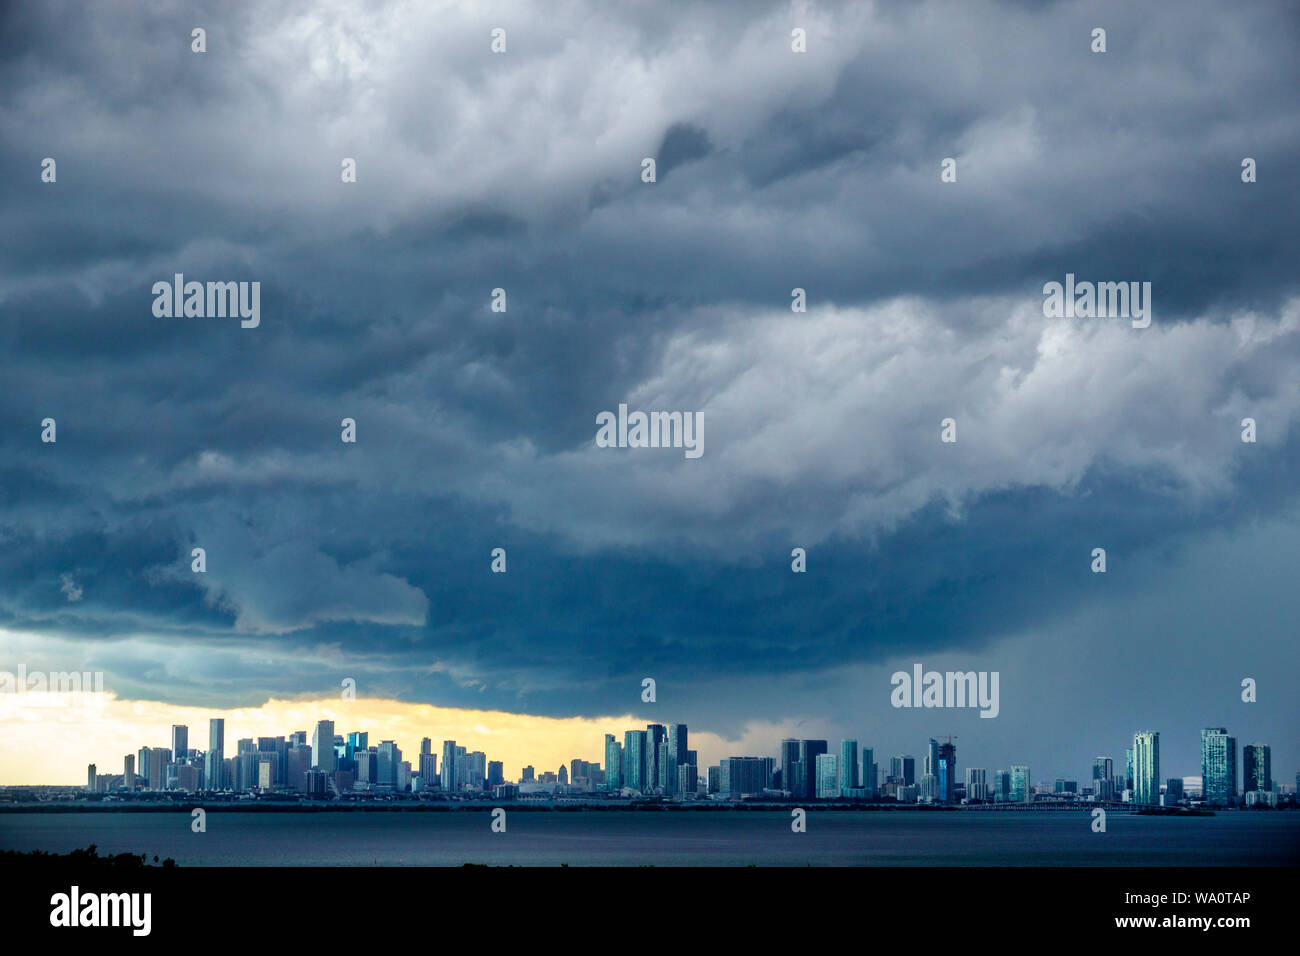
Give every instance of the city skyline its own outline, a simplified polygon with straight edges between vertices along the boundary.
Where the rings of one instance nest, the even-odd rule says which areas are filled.
[[[1112,757],[1094,756],[1089,774],[1057,775],[1053,781],[1032,779],[1032,768],[1022,764],[997,767],[960,767],[952,737],[943,742],[931,737],[919,766],[913,753],[895,753],[882,765],[878,750],[849,737],[837,741],[786,738],[778,742],[774,753],[730,754],[713,766],[688,745],[688,725],[672,723],[625,730],[621,744],[616,734],[604,734],[603,763],[574,756],[551,769],[534,762],[522,765],[515,775],[484,751],[468,754],[478,760],[465,771],[458,762],[468,751],[454,740],[442,740],[440,769],[433,738],[424,736],[415,754],[390,739],[370,744],[371,730],[336,733],[333,720],[319,719],[311,729],[239,739],[238,755],[280,750],[277,790],[310,790],[285,781],[285,771],[316,771],[324,779],[338,769],[348,775],[340,785],[356,780],[393,788],[399,780],[399,762],[407,779],[398,789],[410,789],[414,774],[426,788],[425,769],[439,777],[439,789],[447,793],[448,767],[455,767],[450,792],[487,785],[534,782],[568,784],[576,785],[579,765],[591,765],[599,774],[600,787],[590,785],[587,792],[632,790],[669,796],[696,791],[687,784],[698,779],[701,792],[715,792],[719,770],[724,783],[729,777],[728,764],[766,761],[768,788],[789,791],[792,799],[860,797],[943,803],[958,803],[956,793],[971,801],[972,774],[990,801],[1030,802],[1030,793],[1045,792],[1061,796],[1091,794],[1094,799],[1159,806],[1167,782],[1182,796],[1186,784],[1195,779],[1196,796],[1208,803],[1231,804],[1267,780],[1270,793],[1295,793],[1295,787],[1272,777],[1271,745],[1258,742],[1244,745],[1238,755],[1236,740],[1222,728],[1201,728],[1201,774],[1161,774],[1158,731],[1136,731],[1126,772],[1106,779],[1105,771],[1117,766]],[[137,754],[124,754],[123,781],[134,772],[144,781],[140,789],[210,789],[212,760],[205,755],[203,787],[173,783],[161,788],[158,756],[170,753],[172,763],[182,763],[181,754],[144,745]],[[353,754],[368,752],[379,757],[379,779],[373,766],[358,775]],[[209,718],[209,745],[224,744],[225,718]],[[284,764],[285,747],[309,751],[305,763]],[[186,724],[170,727],[172,741],[189,739]],[[269,779],[254,778],[236,789],[269,788]],[[683,769],[680,786],[676,774],[664,774],[664,765]],[[1244,759],[1250,773],[1237,776],[1238,761]],[[647,738],[660,740],[658,749],[643,746]],[[318,743],[324,739],[330,742],[323,754]],[[185,758],[203,751],[189,747]],[[1216,752],[1222,764],[1213,767]],[[92,776],[99,764],[89,764]]]
[[[337,2],[214,7],[192,17],[169,5],[5,5],[0,288],[6,336],[0,366],[0,669],[102,672],[119,726],[173,706],[232,711],[331,696],[348,679],[361,699],[482,712],[498,736],[535,721],[653,718],[639,691],[652,678],[663,710],[726,741],[870,738],[886,752],[924,735],[954,735],[986,767],[1011,758],[1051,773],[1088,765],[1095,740],[1125,740],[1139,727],[1225,726],[1274,745],[1277,765],[1296,766],[1300,536],[1300,336],[1296,22],[1275,2],[1185,16],[1104,0],[1090,19],[1078,4],[983,1],[813,5],[689,2],[674,6],[409,4],[378,0],[365,17]],[[915,665],[1001,675],[998,713],[888,711],[889,674]],[[703,441],[689,450],[610,444],[601,417],[621,408],[681,415]],[[36,764],[98,730],[54,714],[0,717],[5,748]],[[1050,310],[1045,289],[1070,282],[1143,291],[1144,321]],[[258,303],[256,321],[176,302],[177,278]],[[1161,764],[1194,766],[1198,740],[1182,734],[1161,738]]]

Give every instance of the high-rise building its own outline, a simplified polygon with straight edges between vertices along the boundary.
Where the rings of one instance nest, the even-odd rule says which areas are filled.
[[[796,777],[794,795],[799,798],[811,798],[816,796],[817,780],[817,757],[828,753],[828,742],[824,740],[799,740],[799,758],[795,770]]]
[[[421,740],[420,754],[423,755],[432,753],[432,741],[430,737],[426,737]]]
[[[188,725],[171,725],[171,743],[172,759],[177,763],[181,763],[185,760],[188,753]]]
[[[989,798],[985,769],[977,768],[967,768],[965,777],[966,783],[966,797],[969,802],[987,802]]]
[[[1126,765],[1125,790],[1133,791],[1135,783],[1134,753],[1133,748],[1126,748]]]
[[[930,802],[935,801],[937,794],[937,778],[934,774],[926,772],[922,775],[917,786],[917,791],[920,798],[925,801]]]
[[[874,749],[863,747],[861,751],[861,763],[860,786],[865,789],[867,798],[875,798],[878,783],[878,773],[877,766],[874,760]]]
[[[1180,777],[1167,778],[1165,790],[1165,806],[1172,806],[1180,802],[1184,796],[1183,779]]]
[[[1012,776],[1010,770],[999,770],[994,775],[994,781],[991,795],[994,802],[1002,803],[1012,801]]]
[[[420,780],[421,791],[427,792],[432,789],[438,777],[437,766],[437,755],[431,752],[431,742],[429,751],[420,753],[418,760],[418,773]]]
[[[661,745],[666,742],[667,730],[663,724],[648,724],[646,730],[647,735],[646,746],[646,784],[647,790],[652,791],[659,785],[660,777],[660,769],[659,754]]]
[[[838,763],[840,777],[839,784],[841,793],[847,790],[859,788],[860,782],[858,756],[858,741],[851,739],[842,739]]]
[[[1031,780],[1030,767],[1023,765],[1012,765],[1010,772],[1010,789],[1009,798],[1011,802],[1020,803],[1033,803],[1033,789]]]
[[[209,728],[209,742],[205,757],[204,787],[208,790],[220,790],[224,788],[225,767],[224,744],[224,718],[211,718]]]
[[[336,756],[334,748],[334,740],[335,734],[333,721],[322,720],[317,723],[312,740],[313,768],[327,775],[332,774],[336,768]]]
[[[624,787],[622,765],[622,747],[613,734],[605,734],[605,743],[606,786],[608,791],[613,792],[619,791]],[[677,773],[674,768],[674,780]]]
[[[668,725],[667,732],[667,739],[670,759],[674,765],[679,766],[688,762],[688,733],[686,724],[676,723]],[[673,771],[674,779],[677,771]]]
[[[713,792],[717,792],[729,798],[757,795],[770,785],[771,758],[745,757],[724,758],[719,765],[717,787]]]
[[[694,797],[698,791],[698,773],[696,764],[690,762],[677,765],[677,783],[676,790],[678,794],[684,797]]]
[[[451,793],[459,792],[461,782],[456,779],[456,756],[457,746],[455,740],[445,740],[443,744],[441,777],[440,778],[441,788],[444,792]]]
[[[1135,733],[1133,751],[1134,775],[1133,802],[1146,805],[1155,805],[1159,803],[1160,780],[1159,741],[1159,733],[1150,731]]]
[[[1109,781],[1113,774],[1113,763],[1110,757],[1094,757],[1092,771],[1092,778],[1094,782],[1094,791],[1096,786],[1096,781],[1102,780]]]
[[[147,747],[141,747],[137,753],[136,766],[136,772],[141,789],[149,789],[149,773],[151,752],[151,748]]]
[[[1270,792],[1274,789],[1271,773],[1271,748],[1261,743],[1247,744],[1243,749],[1243,776],[1242,788],[1244,792]]]
[[[474,751],[466,754],[467,782],[472,789],[481,791],[485,788],[487,772],[487,760],[485,752],[479,751]]]
[[[675,792],[677,775],[666,738],[659,746],[656,762],[659,774],[657,782],[658,788],[666,795],[670,795]]]
[[[160,791],[166,789],[167,768],[171,760],[171,751],[167,748],[149,748],[148,789],[156,791]]]
[[[378,754],[377,748],[368,748],[364,750],[353,750],[354,783],[358,785],[360,789],[375,789],[379,783]],[[430,776],[424,783],[426,787],[432,787],[437,777],[436,760],[433,755],[429,755],[432,762],[429,768]]]
[[[286,786],[291,790],[299,792],[305,792],[307,788],[306,774],[311,771],[312,759],[312,749],[305,744],[300,745],[295,744],[289,747],[287,755]],[[303,733],[303,739],[307,736]]]
[[[836,755],[825,753],[815,755],[814,771],[815,777],[815,798],[833,798],[839,796],[839,784],[838,759]]]
[[[956,765],[955,746],[950,740],[937,746],[937,760],[933,772],[937,778],[935,797],[936,801],[948,803],[953,802],[955,796],[956,782]]]
[[[795,769],[799,759],[799,743],[797,739],[788,738],[781,741],[779,754],[781,777],[781,785],[783,790],[794,792]]]
[[[485,785],[490,788],[505,785],[503,765],[503,761],[489,761],[487,765],[487,777]]]
[[[895,755],[890,762],[890,776],[900,781],[905,785],[910,786],[916,783],[915,758],[909,755]]]
[[[124,758],[123,783],[123,787],[129,790],[133,790],[135,786],[135,755],[127,754]]]
[[[364,752],[368,750],[368,732],[350,732],[347,736],[346,754],[349,758],[354,757],[357,752]]]
[[[623,749],[623,768],[624,786],[639,792],[645,792],[651,788],[646,786],[647,760],[646,748],[648,737],[647,730],[630,730],[625,733]]]
[[[1202,784],[1203,798],[1208,804],[1231,805],[1236,804],[1237,792],[1237,738],[1228,735],[1226,728],[1204,728],[1201,733],[1202,747]]]
[[[389,740],[380,742],[377,749],[377,764],[378,786],[395,790],[401,790],[400,781],[400,768],[403,761],[401,750],[394,741]]]

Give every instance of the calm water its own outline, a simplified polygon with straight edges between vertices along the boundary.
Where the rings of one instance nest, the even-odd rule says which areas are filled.
[[[1111,814],[1106,834],[1094,834],[1088,813],[1023,813],[809,812],[806,834],[791,833],[789,812],[508,812],[506,834],[493,834],[485,811],[276,813],[209,810],[206,834],[191,833],[189,813],[0,813],[0,849],[67,851],[95,843],[101,854],[127,852],[172,857],[181,865],[309,865],[313,866],[510,864],[521,865],[942,865],[1129,866],[1300,864],[1300,813],[1223,813],[1211,818],[1177,819]]]

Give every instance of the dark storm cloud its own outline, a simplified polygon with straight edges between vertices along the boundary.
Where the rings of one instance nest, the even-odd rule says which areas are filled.
[[[652,674],[700,719],[730,722],[825,711],[824,681],[907,652],[987,652],[1008,636],[1050,632],[1100,599],[1087,554],[1103,543],[1115,561],[1104,600],[1121,603],[1141,592],[1135,555],[1180,554],[1196,536],[1292,519],[1298,383],[1296,21],[1279,5],[1175,14],[1120,4],[918,4],[791,9],[774,4],[637,5],[624,14],[578,2],[553,13],[522,6],[358,13],[346,6],[5,7],[0,102],[0,543],[0,627],[83,640],[131,695],[213,703],[328,690],[353,675],[364,694],[561,714],[625,711]],[[595,415],[618,406],[704,411],[705,457],[594,449]],[[1153,282],[1154,325],[1043,320],[1041,285],[1064,277]],[[263,323],[153,317],[151,285],[179,271],[189,279],[261,281]],[[173,648],[165,666],[145,667],[140,649],[163,639]],[[1260,419],[1259,445],[1236,440],[1244,415]],[[488,53],[488,30],[507,26],[509,53]],[[809,548],[809,574],[789,573],[792,546]],[[959,419],[959,444],[937,442],[944,416]],[[1094,25],[1110,30],[1106,55],[1087,51]],[[491,548],[509,552],[508,574],[487,573]],[[190,28],[208,29],[208,54],[189,53]],[[790,53],[791,27],[808,29],[809,53]],[[42,157],[58,159],[58,184],[38,181]],[[1259,183],[1240,182],[1242,156],[1259,160]],[[59,443],[40,444],[39,422],[57,418]],[[958,159],[958,183],[939,183],[942,158]],[[357,158],[358,182],[339,183],[341,158]],[[206,576],[188,570],[193,546],[208,551]],[[338,441],[343,417],[358,421],[357,445]],[[658,158],[659,182],[640,182],[643,157]],[[807,289],[809,312],[789,312],[792,288]],[[791,689],[781,701],[757,693],[780,679]],[[488,308],[496,287],[508,293],[506,314]]]

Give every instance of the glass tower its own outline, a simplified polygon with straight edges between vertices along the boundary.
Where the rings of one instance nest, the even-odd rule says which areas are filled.
[[[1155,805],[1159,803],[1160,789],[1159,732],[1138,732],[1134,737],[1133,755],[1134,771],[1134,788],[1133,801],[1140,804]]]
[[[1225,728],[1204,728],[1201,733],[1202,745],[1202,787],[1205,803],[1229,805],[1236,803],[1237,785],[1236,739],[1228,734]]]

